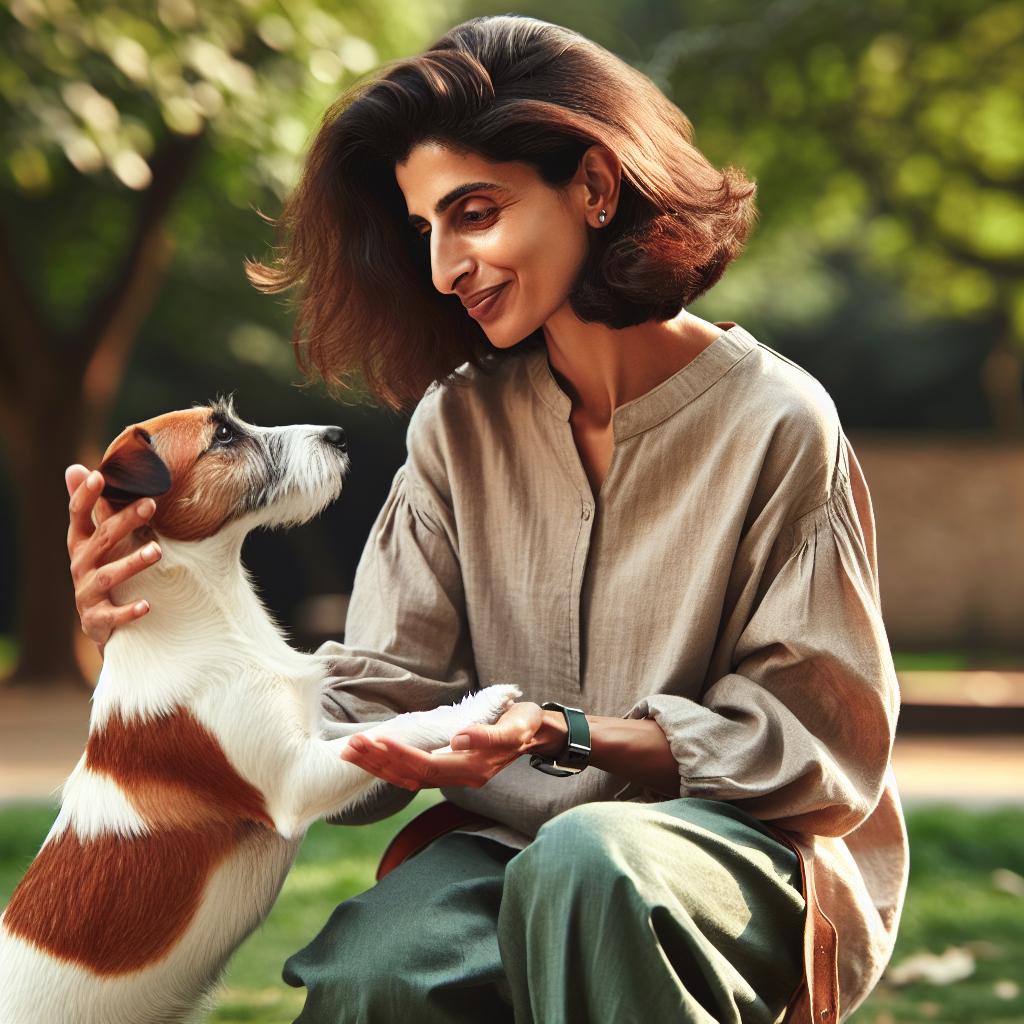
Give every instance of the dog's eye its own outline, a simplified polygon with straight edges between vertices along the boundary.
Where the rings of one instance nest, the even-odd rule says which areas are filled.
[[[215,433],[215,440],[222,444],[228,444],[233,440],[234,436],[232,429],[227,425],[222,423],[217,426]]]

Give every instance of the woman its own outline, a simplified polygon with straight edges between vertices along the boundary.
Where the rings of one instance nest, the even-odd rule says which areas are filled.
[[[250,265],[250,278],[263,290],[302,289],[296,348],[303,367],[336,384],[358,369],[380,399],[397,408],[418,401],[408,432],[408,454],[369,538],[356,575],[344,644],[324,645],[334,664],[324,706],[338,720],[363,720],[447,702],[470,688],[499,680],[519,683],[525,695],[495,726],[468,731],[443,755],[355,738],[346,756],[391,784],[350,823],[384,817],[426,785],[492,823],[444,835],[360,897],[342,903],[312,943],[287,961],[285,979],[309,990],[301,1021],[584,1021],[831,1021],[848,1016],[875,985],[890,955],[907,882],[907,836],[889,762],[899,694],[879,606],[872,511],[863,476],[828,395],[815,379],[734,324],[710,324],[685,311],[739,253],[754,218],[754,185],[736,170],[716,171],[693,146],[690,122],[643,76],[577,33],[533,19],[504,15],[460,24],[422,55],[387,66],[328,111],[282,221],[285,241],[274,266]],[[147,608],[114,608],[95,575],[108,555],[86,540],[74,554],[82,626],[98,643]],[[74,492],[84,470],[69,471],[73,518],[84,521],[96,492]],[[138,553],[112,562],[104,579],[123,580],[144,565]]]

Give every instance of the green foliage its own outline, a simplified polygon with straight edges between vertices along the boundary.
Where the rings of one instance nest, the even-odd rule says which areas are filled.
[[[376,67],[381,60],[421,43],[421,29],[445,10],[440,5],[420,5],[416,23],[396,1],[367,4],[294,0],[286,5],[269,0],[214,0],[200,4],[187,0],[87,4],[14,0],[0,14],[0,110],[8,182],[25,193],[47,192],[68,182],[76,171],[84,176],[106,172],[128,189],[144,189],[152,177],[147,163],[164,135],[213,134],[219,149],[241,154],[223,183],[230,198],[246,205],[254,185],[282,194],[290,187],[310,130],[344,84]]]
[[[717,308],[729,308],[731,319],[802,325],[821,323],[838,305],[844,282],[829,267],[830,253],[854,253],[863,271],[897,283],[918,320],[934,317],[998,322],[1024,343],[1024,5],[1015,0],[870,0],[856,5],[829,0],[777,0],[763,5],[719,0],[608,0],[597,6],[582,0],[564,0],[554,16],[547,5],[526,0],[516,11],[573,27],[639,67],[688,115],[696,130],[696,144],[715,164],[741,166],[758,184],[759,223],[746,255],[714,289]],[[503,5],[470,1],[463,6],[466,15],[504,11]]]
[[[199,5],[191,0],[89,4],[17,0],[0,7],[0,223],[17,244],[19,269],[57,327],[78,330],[83,309],[104,288],[123,259],[162,155],[186,138],[201,139],[200,158],[174,208],[172,229],[190,280],[200,279],[213,267],[219,284],[230,270],[234,287],[210,304],[235,311],[234,329],[247,321],[241,261],[246,254],[263,254],[272,236],[255,211],[265,208],[272,216],[295,181],[305,148],[325,109],[351,84],[382,62],[417,49],[447,12],[446,0],[418,4],[415,18],[400,0],[296,0],[287,4],[266,0],[217,0]],[[252,360],[279,368],[290,356],[282,344],[274,356],[261,359],[257,343]],[[195,325],[197,305],[185,302]],[[270,312],[270,300],[263,299],[264,321]],[[248,351],[244,333],[235,348]],[[233,361],[222,344],[223,361]]]
[[[770,252],[775,232],[795,232],[810,252],[853,251],[868,270],[900,283],[917,314],[967,319],[985,316],[1016,325],[1016,340],[1024,345],[1019,282],[1024,260],[1024,8],[1018,3],[948,0],[916,4],[876,0],[863,4],[774,4],[766,16],[742,20],[737,31],[727,30],[714,46],[688,53],[685,36],[665,43],[656,56],[672,94],[698,127],[698,138],[718,159],[743,165],[758,180],[762,238],[756,243]]]

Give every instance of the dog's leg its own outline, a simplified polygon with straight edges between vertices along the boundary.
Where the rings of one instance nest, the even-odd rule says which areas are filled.
[[[380,780],[340,757],[350,738],[345,736],[335,739],[309,738],[296,754],[293,766],[269,796],[268,809],[278,831],[287,838],[298,838],[316,820],[341,810],[370,791]],[[516,686],[497,685],[469,695],[460,704],[419,712],[410,712],[382,722],[372,723],[359,731],[386,734],[423,750],[433,750],[446,746],[454,735],[469,725],[494,723],[522,692]]]
[[[371,737],[378,734],[389,736],[424,750],[436,750],[446,747],[454,736],[469,725],[490,724],[497,720],[522,692],[514,685],[498,684],[468,695],[458,704],[439,707],[428,711],[406,713],[375,724],[366,734]]]

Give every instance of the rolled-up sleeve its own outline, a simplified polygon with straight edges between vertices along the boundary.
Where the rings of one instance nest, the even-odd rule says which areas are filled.
[[[864,478],[846,438],[849,473],[839,471],[828,500],[788,523],[766,565],[774,567],[760,589],[763,595],[736,643],[732,670],[707,686],[700,701],[657,693],[638,702],[626,717],[652,717],[663,728],[679,767],[681,794],[734,802],[749,813],[786,829],[842,837],[862,823],[878,803],[890,758],[899,706],[898,684],[880,609],[872,511]]]

